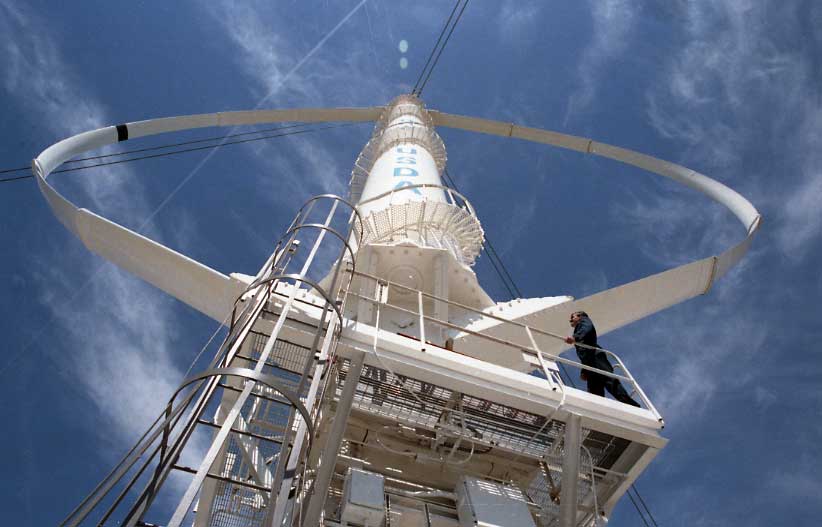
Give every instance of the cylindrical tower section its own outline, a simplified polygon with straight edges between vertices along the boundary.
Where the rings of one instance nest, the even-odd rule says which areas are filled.
[[[427,128],[420,119],[410,114],[402,114],[392,120],[379,138],[383,152],[378,156],[365,183],[360,201],[366,202],[360,209],[362,214],[385,208],[386,203],[399,203],[425,200],[446,202],[446,196],[441,187],[440,171],[428,145],[424,145],[415,138],[428,132],[438,139],[437,133]],[[407,187],[416,187],[402,192],[393,192]],[[377,197],[389,193],[381,198]],[[427,185],[422,187],[416,185]]]
[[[392,101],[376,124],[372,137],[359,156],[352,172],[351,187],[351,198],[357,205],[364,222],[363,243],[385,243],[390,244],[410,242],[422,247],[446,248],[463,264],[471,265],[481,249],[483,238],[482,228],[471,206],[461,195],[442,185],[441,175],[446,163],[445,147],[421,101],[412,95],[403,95]]]

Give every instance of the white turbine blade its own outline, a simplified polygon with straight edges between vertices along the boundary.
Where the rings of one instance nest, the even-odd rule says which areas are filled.
[[[504,307],[498,316],[550,333],[561,336],[570,334],[568,315],[575,311],[585,311],[596,321],[597,333],[602,335],[689,299],[707,292],[718,275],[720,265],[730,266],[730,262],[722,259],[742,256],[740,246],[749,242],[749,237],[743,243],[719,257],[710,257],[653,275],[577,300],[565,302],[515,317],[507,316]],[[488,319],[469,325],[466,329],[529,347],[528,337],[521,327]],[[571,347],[562,340],[535,332],[534,336],[541,351],[547,355],[555,356]],[[456,349],[461,351],[479,349],[484,341],[467,333],[457,338]],[[520,370],[532,367],[521,354],[515,354],[511,349],[509,365]],[[526,305],[532,299],[524,299]]]
[[[33,168],[41,189],[56,216],[92,250],[220,321],[227,307],[225,298],[231,290],[230,279],[134,232],[86,211],[81,211],[55,191],[46,180],[50,172],[74,155],[118,141],[118,131],[126,130],[129,138],[203,127],[288,122],[372,121],[378,119],[383,107],[362,108],[262,110],[193,115],[147,120],[78,134],[48,148],[33,161]],[[591,305],[587,310],[593,314],[607,307],[609,314],[596,315],[602,334],[707,291],[713,280],[721,276],[744,255],[759,224],[760,216],[754,207],[743,197],[723,184],[687,168],[642,154],[580,137],[490,120],[449,114],[431,110],[430,114],[437,125],[537,142],[609,158],[667,177],[702,192],[731,210],[746,227],[748,238],[721,256],[695,262],[566,305]],[[205,288],[205,294],[186,293],[193,281]],[[147,256],[163,262],[163,273],[157,270],[154,263],[143,261]],[[176,282],[187,272],[193,278],[179,288]],[[205,306],[216,301],[219,307]]]
[[[198,128],[281,122],[371,121],[379,117],[382,107],[355,109],[305,109],[226,112],[156,119],[103,128],[75,135],[47,148],[31,164],[40,188],[56,217],[93,252],[164,291],[217,321],[223,321],[236,298],[246,288],[244,284],[185,256],[140,234],[75,205],[66,199],[50,185],[47,179],[50,173],[66,161],[79,154],[121,141],[121,135],[125,130],[128,139],[168,132]]]
[[[431,110],[430,114],[437,125],[494,135],[521,139],[613,159],[671,179],[701,192],[730,210],[745,227],[747,235],[744,240],[718,256],[703,259],[577,300],[543,309],[535,299],[529,299],[535,310],[531,313],[523,316],[521,305],[514,317],[506,317],[504,306],[498,315],[545,331],[562,335],[568,333],[567,315],[572,311],[585,310],[596,320],[598,333],[603,334],[655,313],[708,291],[715,280],[723,275],[744,256],[759,225],[761,217],[753,205],[741,195],[721,183],[685,167],[626,149],[596,142],[591,139],[479,118],[448,114]],[[477,322],[467,328],[526,346],[529,342],[521,328],[498,321],[486,320]],[[543,353],[555,355],[568,347],[561,339],[537,335],[537,341]],[[481,339],[464,334],[459,337],[458,349],[465,350],[481,347]],[[510,353],[511,367],[528,368],[527,363],[515,353]]]

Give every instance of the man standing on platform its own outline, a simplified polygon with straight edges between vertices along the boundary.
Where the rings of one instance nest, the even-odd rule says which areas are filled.
[[[574,329],[573,335],[565,339],[567,344],[575,344],[576,352],[583,365],[613,373],[613,367],[609,361],[605,352],[594,348],[599,348],[596,331],[592,321],[584,311],[578,311],[571,314],[569,322]],[[580,377],[587,382],[587,392],[604,397],[605,388],[618,401],[634,406],[639,407],[639,403],[632,399],[618,379],[606,376],[593,371],[581,370]]]

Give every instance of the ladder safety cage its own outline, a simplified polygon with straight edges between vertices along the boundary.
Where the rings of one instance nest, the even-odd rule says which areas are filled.
[[[343,324],[342,312],[352,276],[341,270],[354,271],[354,244],[358,244],[363,223],[356,209],[344,199],[329,194],[313,197],[301,208],[267,260],[233,305],[225,338],[205,370],[186,379],[171,396],[162,413],[96,488],[64,519],[60,526],[103,525],[117,518],[119,524],[129,526],[157,523],[174,527],[190,523],[195,501],[205,504],[206,493],[213,504],[211,510],[197,509],[193,521],[198,526],[263,525],[270,517],[284,485],[288,502],[295,499],[290,489],[304,485],[306,478],[304,461],[312,447],[323,401]],[[295,343],[286,338],[286,323],[299,319],[304,329],[308,318],[299,316],[300,309],[314,309],[315,322],[298,337],[309,345]],[[179,488],[185,474],[192,476],[182,494]],[[170,512],[168,503],[178,503],[170,519],[161,517]],[[197,458],[196,468],[186,466]],[[206,417],[214,411],[214,421]]]

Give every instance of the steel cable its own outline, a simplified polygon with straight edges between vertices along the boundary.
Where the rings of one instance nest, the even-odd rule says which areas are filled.
[[[521,292],[517,286],[502,260],[499,258],[498,253],[494,250],[487,233],[485,233],[485,243],[486,251],[489,256],[489,260],[497,273],[500,279],[508,290],[512,298],[523,298]],[[558,365],[572,387],[576,388],[576,385],[572,378],[563,364],[558,361]],[[460,192],[446,168],[444,174],[447,182],[455,191]],[[505,275],[510,281],[510,287],[506,280]],[[498,263],[495,263],[495,258]],[[504,272],[499,269],[504,269]]]
[[[266,129],[214,137],[188,141],[139,149],[129,150],[115,153],[75,159],[66,161],[65,163],[74,163],[124,155],[134,153],[138,153],[194,144],[212,141],[216,141],[230,138],[250,135],[305,126],[305,123],[297,123],[297,124]],[[32,168],[29,165],[23,167],[13,168],[0,170],[0,174],[24,171],[28,171]],[[11,181],[17,179],[23,179],[31,176],[30,175],[16,178],[10,178],[2,181]]]
[[[424,67],[416,84],[412,92],[413,95],[420,96],[440,58],[442,53],[451,37],[465,10],[468,4],[469,0],[465,1],[447,35],[443,42],[442,37],[453,17],[454,13],[459,5],[461,0],[457,0],[453,9],[445,24],[441,33],[426,63],[426,67],[431,63],[424,80],[420,83],[420,81],[425,73],[425,67]],[[432,64],[431,61],[436,51],[436,55]],[[437,52],[437,46],[442,42],[442,44]]]
[[[417,96],[420,96],[430,77],[440,58],[445,47],[450,39],[466,8],[469,0],[466,0],[461,9],[457,17],[439,51],[425,79],[422,84],[418,89]]]
[[[429,65],[450,23],[459,5],[461,0],[457,0],[448,18],[445,23],[435,44],[431,51],[425,64],[421,71],[419,76],[412,90],[412,94],[416,94],[418,88]]]
[[[649,518],[655,527],[659,527],[659,526],[651,512],[645,501],[639,492],[637,487],[632,483],[631,487],[645,510]]]
[[[642,521],[645,526],[646,527],[651,527],[651,525],[649,524],[634,498],[631,494],[630,491],[626,492],[626,493],[634,506]]]
[[[52,174],[69,172],[142,160],[169,156],[177,154],[220,148],[224,146],[247,143],[269,139],[357,125],[362,123],[344,123],[328,126],[308,128],[289,132],[272,134],[253,138],[234,141],[227,141],[220,144],[181,149],[162,153],[117,160],[57,170],[53,170]],[[285,130],[305,125],[300,124],[289,126],[236,134],[231,134],[220,137],[207,138],[177,143],[96,156],[67,161],[66,163],[74,163],[84,161],[107,158],[141,152],[154,151],[169,148],[218,140],[223,140],[227,138],[263,133],[270,131]],[[0,179],[1,183],[35,177],[30,175]],[[6,173],[15,171],[30,170],[30,167],[3,170],[0,173]]]

